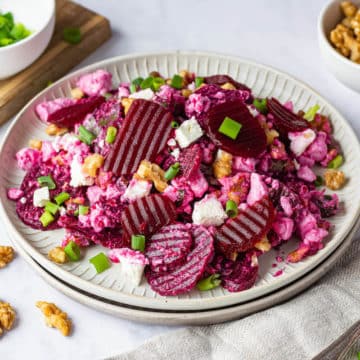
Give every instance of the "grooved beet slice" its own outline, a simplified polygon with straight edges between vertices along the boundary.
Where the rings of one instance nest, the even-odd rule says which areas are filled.
[[[76,124],[82,121],[87,114],[91,113],[105,101],[105,98],[102,96],[94,96],[92,97],[79,99],[76,103],[60,109],[50,114],[49,115],[47,121],[61,127],[71,128]]]
[[[244,157],[258,157],[266,148],[266,136],[264,131],[257,120],[252,116],[247,107],[242,101],[238,100],[231,101],[216,105],[210,109],[205,119],[205,123],[208,135],[214,143],[216,145],[222,149],[232,154]],[[234,140],[218,131],[225,117],[229,117],[242,125],[241,129],[236,139]]]
[[[231,77],[227,75],[214,75],[212,76],[208,76],[204,78],[204,82],[207,84],[212,84],[221,86],[222,85],[226,83],[230,83],[234,86],[239,90],[245,90],[251,92],[251,90],[245,85],[236,81]]]
[[[188,253],[189,254],[192,243],[192,238],[190,233],[189,226],[182,224],[176,224],[163,227],[146,242],[146,247],[145,254],[149,261],[151,269],[155,272],[166,271],[184,262]]]
[[[269,112],[273,115],[274,119],[273,121],[276,128],[282,136],[286,136],[289,132],[298,131],[302,131],[309,128],[309,124],[306,120],[299,116],[294,113],[285,107],[275,98],[267,99],[267,105]]]
[[[133,101],[127,114],[113,146],[105,161],[104,167],[106,171],[111,171],[118,176],[131,174],[136,172],[141,161],[144,160],[154,161],[157,155],[165,146],[171,131],[171,121],[173,117],[171,113],[165,110],[163,106],[147,100],[138,99]]]
[[[215,236],[217,247],[226,255],[231,258],[233,253],[244,252],[253,248],[254,244],[262,239],[270,229],[274,216],[274,211],[273,206],[268,197],[264,197],[253,205],[246,208],[246,210],[240,210],[238,214],[235,218],[229,220],[216,231]]]
[[[213,238],[209,231],[202,227],[197,227],[192,229],[191,233],[194,241],[194,248],[188,255],[184,264],[171,271],[158,273],[152,271],[148,268],[145,274],[150,285],[153,290],[161,295],[165,296],[176,295],[190,291],[201,277],[208,263],[211,259],[214,253]]]
[[[202,156],[202,152],[199,144],[195,144],[191,146],[186,148],[180,153],[179,160],[181,171],[182,176],[186,178],[186,179],[190,179],[194,174],[196,174],[200,167]]]
[[[221,280],[222,278],[222,286],[231,292],[237,292],[245,290],[251,288],[254,284],[257,278],[259,268],[257,262],[257,258],[254,262],[251,256],[257,256],[254,254],[248,253],[241,256],[239,256],[235,262],[232,262],[231,267],[225,269],[222,273]]]
[[[142,234],[146,236],[152,235],[162,227],[169,224],[175,220],[176,216],[176,212],[175,205],[166,197],[159,194],[152,195],[137,199],[125,208],[121,215],[121,223],[123,230],[123,236],[129,243],[132,235]]]

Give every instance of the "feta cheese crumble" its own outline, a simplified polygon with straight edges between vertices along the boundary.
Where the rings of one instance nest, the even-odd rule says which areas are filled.
[[[222,206],[221,202],[212,196],[207,196],[200,201],[194,203],[194,209],[192,215],[193,224],[209,226],[211,225],[218,226],[222,225],[225,220],[227,216]]]
[[[74,157],[71,163],[70,168],[70,173],[71,177],[70,186],[76,187],[83,186],[90,186],[94,184],[94,179],[83,172],[82,165],[79,158],[78,157]]]
[[[151,182],[144,180],[142,180],[132,179],[129,184],[124,193],[123,198],[131,201],[149,195],[152,186]]]
[[[291,151],[297,156],[300,156],[307,148],[310,144],[312,144],[316,137],[316,136],[315,132],[311,129],[307,129],[301,132],[290,132],[288,135],[290,142],[291,140],[290,147]]]
[[[196,119],[193,116],[192,118],[183,122],[178,129],[175,130],[175,134],[176,140],[182,149],[187,147],[192,143],[199,139],[203,134],[203,132],[199,124]]]
[[[50,200],[50,196],[49,189],[48,187],[42,187],[40,188],[35,190],[33,194],[33,205],[36,207],[44,207],[49,200]]]
[[[148,89],[141,90],[137,92],[133,93],[129,96],[129,98],[136,99],[152,100],[153,96],[154,98],[154,93],[150,88],[146,88]]]

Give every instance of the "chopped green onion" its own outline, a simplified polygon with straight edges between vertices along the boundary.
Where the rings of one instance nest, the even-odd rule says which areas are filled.
[[[64,250],[70,261],[76,261],[80,260],[81,256],[80,247],[73,241],[71,241],[65,246]]]
[[[46,227],[54,221],[55,219],[52,214],[48,211],[45,210],[42,215],[41,215],[39,219],[44,228],[45,227]]]
[[[56,197],[55,195],[54,199],[57,204],[57,205],[61,205],[70,198],[70,194],[66,192],[63,192],[59,193]]]
[[[229,137],[234,140],[236,139],[241,129],[242,125],[238,122],[234,120],[229,117],[225,117],[221,125],[218,130],[221,133]]]
[[[138,250],[142,252],[144,252],[145,248],[145,236],[143,235],[132,235],[131,238],[131,248],[134,250]]]
[[[52,190],[56,189],[56,185],[54,181],[50,175],[46,176],[41,176],[37,178],[37,180],[40,186],[43,187],[47,186],[50,189],[48,190]]]
[[[152,88],[153,84],[153,79],[154,81],[153,77],[148,77],[142,81],[140,85],[140,88],[143,89]]]
[[[83,142],[88,145],[91,145],[93,141],[96,137],[94,134],[89,131],[82,125],[80,125],[78,130],[79,134],[78,136],[79,140]]]
[[[226,203],[226,210],[225,210],[228,217],[233,218],[237,216],[238,212],[238,208],[236,203],[232,200],[228,200]]]
[[[20,40],[30,35],[30,31],[26,29],[24,25],[21,23],[17,23],[19,24],[15,24],[13,28],[11,29],[10,34],[12,38],[16,40]]]
[[[53,203],[50,201],[48,201],[45,206],[45,210],[52,214],[52,215],[56,215],[59,210],[59,206],[58,205]]]
[[[130,87],[130,91],[131,93],[135,93],[137,90],[137,88],[135,84],[131,84]]]
[[[9,38],[0,38],[0,47],[9,45],[15,42],[14,41],[14,40]]]
[[[169,181],[176,177],[180,169],[180,164],[177,162],[169,167],[167,171],[166,171],[164,176],[167,181]]]
[[[109,260],[106,255],[102,252],[101,252],[88,260],[94,266],[97,273],[101,273],[109,268],[110,268],[111,265]]]
[[[265,98],[263,99],[254,99],[253,104],[258,111],[263,114],[267,114],[268,113],[267,104],[267,99]]]
[[[314,185],[317,187],[322,186],[324,182],[322,177],[321,176],[317,176],[315,182],[314,180]]]
[[[198,290],[203,291],[205,291],[213,289],[217,287],[221,284],[220,274],[212,274],[212,275],[199,281],[196,286]]]
[[[180,127],[178,126],[180,126],[178,122],[174,120],[174,121],[171,122],[171,127],[175,129],[178,128]]]
[[[63,31],[63,40],[73,45],[80,43],[82,38],[80,29],[78,28],[72,28],[68,27],[70,28],[64,28]]]
[[[160,87],[165,84],[165,80],[163,78],[159,77],[155,77],[154,79],[153,77],[152,89],[155,91],[159,90]]]
[[[89,212],[89,206],[79,205],[78,212],[79,210],[79,215],[87,215]]]
[[[9,13],[1,14],[0,12],[0,46],[6,46],[19,41],[27,37],[31,34],[31,31],[26,28],[22,23],[14,23],[14,19],[12,13],[8,12]]]
[[[175,88],[176,89],[181,89],[183,86],[183,78],[179,75],[175,74],[171,80],[171,84],[170,82],[171,87]]]
[[[117,128],[113,126],[109,126],[107,130],[105,141],[110,144],[111,144],[115,141],[117,133]]]
[[[142,77],[138,77],[138,78],[133,79],[131,83],[132,84],[136,86],[136,87],[139,86],[140,86],[144,79]]]
[[[334,159],[329,162],[327,167],[330,169],[335,169],[339,168],[342,164],[343,163],[343,159],[342,155],[337,155]]]
[[[309,109],[307,111],[304,115],[303,118],[310,122],[313,121],[317,112],[320,108],[321,107],[317,104],[315,105]]]
[[[197,88],[201,86],[204,82],[204,78],[202,77],[196,77],[195,80],[195,88]]]

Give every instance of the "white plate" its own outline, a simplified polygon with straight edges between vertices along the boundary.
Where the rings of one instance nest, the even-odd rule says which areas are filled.
[[[353,237],[360,225],[360,221],[358,221],[349,234],[339,247],[325,260],[310,272],[294,282],[272,293],[251,301],[238,305],[212,310],[190,312],[150,310],[131,306],[107,300],[103,298],[95,296],[65,283],[47,271],[33,259],[20,247],[18,243],[14,243],[16,250],[35,271],[48,283],[55,288],[78,302],[95,309],[104,312],[126,319],[146,323],[168,325],[208,325],[238,319],[286,301],[303,291],[326,274],[326,272],[332,269],[336,263],[345,253],[351,244]]]
[[[223,55],[186,52],[123,56],[103,61],[87,67],[67,76],[42,92],[29,103],[19,114],[4,139],[0,156],[0,200],[6,226],[13,239],[30,255],[48,271],[64,281],[92,294],[125,304],[153,309],[182,310],[202,310],[222,307],[245,302],[272,292],[292,282],[311,270],[333,252],[342,242],[354,224],[360,213],[360,155],[360,146],[355,134],[342,116],[322,97],[306,85],[290,76],[272,68],[241,59]],[[97,274],[87,260],[101,249],[96,246],[88,249],[84,260],[79,263],[60,266],[49,261],[46,256],[49,250],[60,243],[63,234],[62,230],[43,232],[31,229],[23,224],[17,217],[15,210],[15,204],[6,198],[6,188],[20,185],[24,173],[16,168],[14,155],[20,148],[26,146],[31,138],[45,138],[45,125],[35,116],[34,106],[41,101],[69,95],[71,88],[80,74],[100,68],[105,68],[113,74],[114,85],[138,76],[146,76],[151,70],[157,70],[167,77],[184,68],[202,75],[225,73],[248,85],[258,97],[275,96],[282,101],[293,100],[296,109],[305,109],[316,103],[320,105],[322,113],[330,115],[334,128],[335,138],[340,142],[346,161],[342,168],[349,180],[345,187],[338,192],[346,210],[332,219],[336,230],[330,235],[328,244],[315,255],[295,264],[284,264],[284,274],[276,278],[270,272],[275,252],[261,258],[260,264],[261,272],[258,280],[253,288],[239,293],[229,293],[220,287],[208,292],[199,292],[195,290],[187,294],[174,297],[163,297],[153,292],[145,282],[140,286],[134,288],[121,278],[116,265],[102,274]]]

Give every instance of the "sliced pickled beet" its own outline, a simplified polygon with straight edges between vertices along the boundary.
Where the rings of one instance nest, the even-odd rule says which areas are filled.
[[[267,145],[265,132],[256,119],[252,116],[247,107],[241,100],[235,100],[216,105],[210,109],[205,118],[205,124],[208,135],[216,146],[234,155],[245,157],[257,157],[265,150]],[[228,117],[242,125],[240,131],[234,140],[218,131],[225,117]]]
[[[106,171],[111,171],[118,176],[132,174],[136,172],[141,161],[144,160],[154,161],[157,155],[165,146],[172,129],[171,124],[173,117],[171,113],[165,110],[163,106],[147,100],[138,99],[133,101],[127,114],[113,146],[105,161],[104,167]]]
[[[203,274],[207,265],[213,256],[214,250],[213,238],[209,231],[202,227],[196,227],[191,230],[191,234],[194,242],[194,248],[188,255],[185,263],[170,271],[157,273],[148,268],[145,274],[150,285],[153,290],[161,295],[166,296],[178,295],[190,291],[196,284]]]
[[[123,231],[123,238],[129,243],[132,235],[137,235],[141,234],[147,237],[157,232],[160,228],[173,222],[176,217],[176,211],[174,203],[166,197],[159,194],[152,195],[137,199],[125,208],[121,215],[121,223]]]
[[[238,214],[235,218],[229,219],[226,223],[216,230],[215,237],[216,241],[216,245],[227,257],[232,258],[234,253],[243,252],[247,251],[253,248],[255,244],[265,236],[271,227],[274,217],[274,209],[272,203],[267,196],[252,205],[246,208],[246,210],[240,210]]]
[[[275,98],[267,99],[267,106],[270,113],[274,116],[273,122],[276,129],[281,135],[286,137],[289,132],[302,131],[309,128],[309,122],[285,107]]]
[[[212,84],[221,86],[222,85],[226,83],[230,83],[239,90],[245,90],[251,92],[251,90],[245,85],[236,81],[231,77],[227,75],[215,75],[211,76],[208,76],[204,78],[204,82],[207,84]]]
[[[156,272],[165,271],[185,262],[187,255],[190,251],[192,243],[192,238],[189,230],[189,226],[182,224],[174,224],[163,227],[146,242],[145,254],[148,259],[151,270]]]
[[[61,127],[71,128],[72,127],[83,120],[87,114],[91,113],[102,104],[106,99],[102,96],[95,96],[91,97],[79,99],[76,103],[60,109],[50,114],[49,115],[47,121]]]
[[[191,179],[198,171],[199,170],[202,158],[202,152],[201,148],[199,144],[195,144],[186,148],[180,153],[179,160],[181,171],[181,175],[187,179]]]

